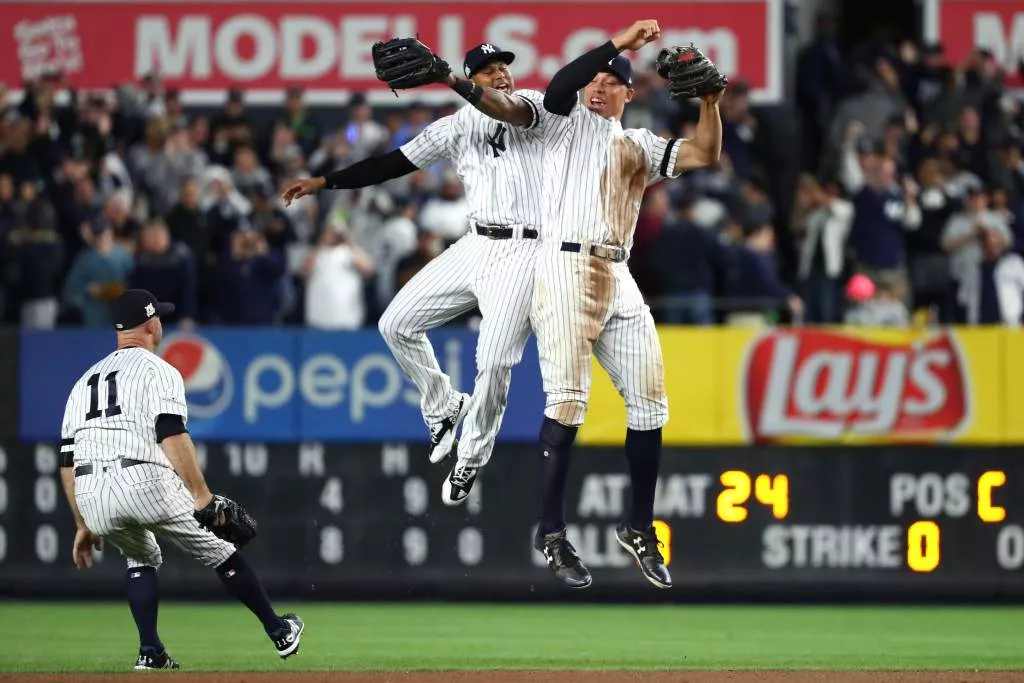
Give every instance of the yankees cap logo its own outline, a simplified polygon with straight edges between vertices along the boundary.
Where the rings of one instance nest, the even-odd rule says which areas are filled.
[[[148,303],[145,307],[145,312],[148,316],[152,317],[156,312],[155,307],[152,303]]]
[[[480,49],[485,53],[491,54],[496,52],[496,48],[490,44],[483,44]]]

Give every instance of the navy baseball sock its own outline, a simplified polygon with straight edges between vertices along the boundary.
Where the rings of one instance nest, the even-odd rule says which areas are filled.
[[[126,596],[134,619],[138,629],[140,641],[140,649],[152,650],[154,655],[164,651],[164,647],[158,635],[157,628],[157,620],[159,599],[157,573],[155,568],[150,566],[141,566],[128,569],[126,576]]]
[[[237,551],[215,569],[227,592],[246,606],[259,618],[268,634],[273,632],[285,626],[284,622],[276,613],[262,585],[252,568]]]
[[[653,524],[655,494],[662,450],[662,430],[659,428],[654,430],[640,431],[628,429],[625,444],[625,452],[630,472],[632,496],[632,504],[629,522],[633,529],[646,532]]]
[[[540,434],[542,494],[542,515],[540,525],[541,533],[551,533],[565,528],[564,503],[571,448],[579,427],[566,426],[552,419],[545,417]]]

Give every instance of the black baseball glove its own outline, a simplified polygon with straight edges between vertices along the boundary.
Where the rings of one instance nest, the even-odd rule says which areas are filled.
[[[202,509],[194,512],[194,516],[201,528],[208,529],[211,533],[241,548],[254,538],[257,532],[257,524],[253,517],[238,503],[228,498],[218,495],[214,495],[210,503]]]
[[[430,48],[415,38],[393,38],[385,42],[376,42],[372,47],[372,56],[377,78],[387,83],[392,90],[407,89],[443,81],[451,72],[449,65],[432,52]]]
[[[663,48],[656,59],[656,68],[659,75],[669,81],[669,94],[674,99],[681,99],[706,96],[716,93],[724,89],[728,83],[727,78],[719,72],[716,66],[697,48],[691,42],[690,46]]]

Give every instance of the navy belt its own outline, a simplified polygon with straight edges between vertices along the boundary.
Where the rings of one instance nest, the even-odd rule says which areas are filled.
[[[94,473],[94,464],[85,464],[74,468],[74,477],[78,477]],[[148,464],[146,461],[128,458],[120,458],[120,464],[122,468],[132,467],[137,465]]]
[[[625,261],[627,256],[624,248],[606,245],[593,244],[589,246],[589,254],[593,256],[617,263]],[[575,242],[562,242],[561,247],[561,251],[579,253],[583,251],[583,244]]]
[[[515,230],[511,227],[476,224],[475,229],[477,234],[493,239],[512,239],[515,235]],[[536,239],[539,235],[538,230],[527,228],[522,229],[522,237],[525,239]]]

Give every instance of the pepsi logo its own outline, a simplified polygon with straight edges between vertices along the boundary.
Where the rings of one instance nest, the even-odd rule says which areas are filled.
[[[209,418],[217,416],[225,410],[232,400],[234,387],[231,369],[223,355],[216,347],[203,337],[191,334],[181,334],[168,337],[161,346],[160,356],[179,371],[183,378],[187,402],[191,416],[198,418]]]

